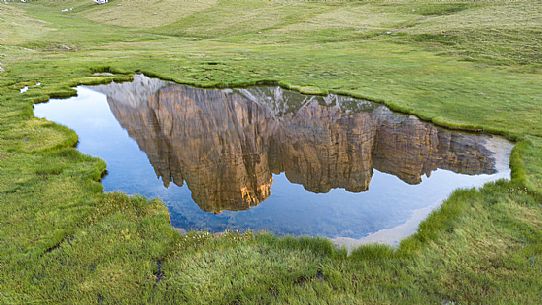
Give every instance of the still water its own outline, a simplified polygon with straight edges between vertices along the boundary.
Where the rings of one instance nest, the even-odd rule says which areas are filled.
[[[183,229],[198,229],[216,232],[226,230],[266,230],[276,234],[323,236],[338,240],[368,240],[393,244],[414,231],[419,223],[455,189],[481,186],[487,182],[509,177],[508,158],[512,145],[501,138],[447,130],[422,121],[413,116],[394,113],[384,106],[367,101],[335,95],[309,96],[275,87],[251,87],[244,89],[202,89],[137,75],[135,81],[77,88],[78,96],[64,100],[55,100],[35,106],[35,115],[60,123],[76,131],[79,136],[78,150],[101,158],[107,162],[108,175],[102,180],[106,191],[117,191],[161,198],[169,208],[172,226]]]

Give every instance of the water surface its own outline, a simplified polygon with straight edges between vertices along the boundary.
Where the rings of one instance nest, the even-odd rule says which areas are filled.
[[[161,198],[168,206],[173,226],[184,229],[199,229],[212,231],[235,230],[266,230],[278,234],[321,236],[342,240],[365,240],[397,243],[400,238],[412,233],[423,218],[457,188],[478,187],[489,181],[509,177],[508,160],[511,144],[501,138],[447,130],[422,121],[413,116],[398,114],[379,104],[337,95],[309,96],[275,87],[253,87],[245,89],[201,89],[137,75],[131,82],[77,88],[78,96],[65,100],[55,100],[35,106],[35,115],[66,125],[77,132],[80,141],[78,150],[102,158],[107,162],[108,175],[102,180],[106,190]]]

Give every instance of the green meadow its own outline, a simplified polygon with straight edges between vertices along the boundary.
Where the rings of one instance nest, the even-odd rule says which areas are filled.
[[[541,304],[542,293],[542,1],[420,1],[182,0],[113,0],[102,6],[87,0],[37,0],[25,2],[0,2],[0,304],[457,304]],[[33,116],[33,104],[76,94],[73,86],[131,79],[135,72],[203,87],[220,87],[272,83],[311,94],[340,93],[383,103],[396,111],[413,114],[442,126],[502,135],[516,143],[510,161],[512,180],[487,184],[482,188],[457,190],[398,248],[373,245],[359,248],[349,255],[325,239],[278,237],[263,233],[228,233],[217,235],[197,231],[182,235],[170,226],[167,208],[161,201],[117,193],[104,193],[100,181],[107,167],[102,160],[77,152],[77,134],[66,127]],[[98,72],[109,72],[114,76],[93,76]],[[27,93],[18,91],[28,85]]]

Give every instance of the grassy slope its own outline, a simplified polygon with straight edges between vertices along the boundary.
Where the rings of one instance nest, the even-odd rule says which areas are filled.
[[[100,8],[86,1],[67,0],[0,6],[0,33],[0,85],[0,303],[132,303],[136,300],[152,303],[283,303],[432,304],[451,301],[462,304],[536,304],[540,301],[542,286],[538,278],[542,272],[542,106],[540,40],[542,5],[537,1],[491,3],[429,4],[422,1],[398,2],[201,1],[197,6],[172,6],[151,2],[155,14],[140,17],[144,22],[135,22],[139,1],[131,7],[127,1],[118,0]],[[458,191],[422,225],[418,234],[403,242],[398,251],[378,246],[364,247],[349,257],[321,239],[280,239],[265,235],[231,234],[220,237],[195,232],[181,237],[169,226],[167,211],[161,203],[117,194],[102,194],[99,179],[105,167],[102,161],[79,154],[73,147],[78,137],[66,128],[32,117],[32,103],[75,93],[69,86],[107,80],[90,76],[101,68],[128,73],[138,70],[183,82],[205,86],[246,84],[268,79],[308,92],[336,91],[378,100],[393,107],[451,127],[474,128],[500,133],[520,141],[512,158],[514,181],[487,185],[482,191]],[[38,81],[43,84],[20,95],[17,88]],[[74,7],[70,13],[60,13],[60,9]]]

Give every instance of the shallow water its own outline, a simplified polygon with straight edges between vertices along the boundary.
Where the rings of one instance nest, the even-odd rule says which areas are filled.
[[[235,230],[266,230],[278,234],[325,236],[341,242],[382,242],[394,244],[415,231],[417,225],[455,189],[480,186],[487,182],[509,177],[508,158],[512,145],[501,138],[447,130],[422,121],[413,116],[394,113],[384,106],[366,101],[334,95],[322,97],[304,95],[276,87],[258,87],[217,90],[201,89],[137,75],[132,82],[76,88],[79,96],[65,100],[55,100],[35,106],[35,115],[66,125],[77,132],[80,142],[77,148],[82,152],[105,159],[109,174],[102,180],[106,190],[161,198],[169,208],[172,226],[184,229],[200,229],[212,231]]]

